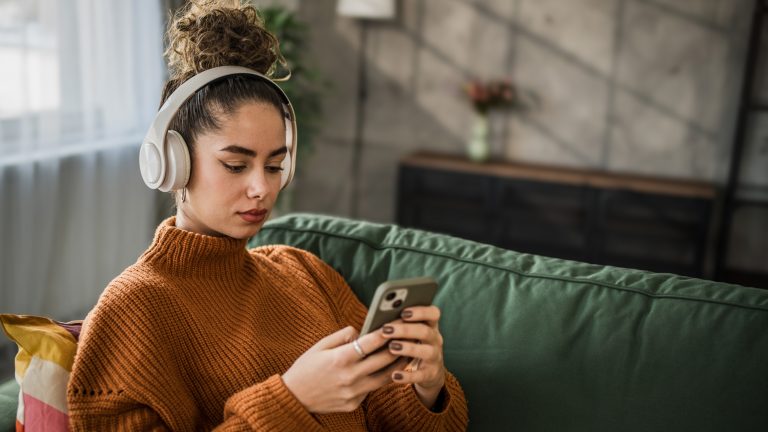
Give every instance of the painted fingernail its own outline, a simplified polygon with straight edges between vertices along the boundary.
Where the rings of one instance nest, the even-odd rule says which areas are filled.
[[[391,326],[386,325],[388,326],[384,326],[382,330],[384,334],[391,334],[394,332],[394,328]]]
[[[403,375],[400,373],[394,373],[393,377],[395,381],[396,380],[400,380],[403,379]]]
[[[389,344],[391,350],[396,351],[400,351],[402,348],[402,344],[397,342],[393,342]]]
[[[402,312],[402,318],[407,319],[412,317],[413,316],[413,312],[409,310],[406,310]]]

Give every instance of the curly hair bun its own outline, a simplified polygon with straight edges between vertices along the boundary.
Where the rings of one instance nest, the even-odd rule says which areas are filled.
[[[168,46],[165,53],[170,71],[170,79],[177,82],[182,82],[203,71],[216,67],[229,65],[248,67],[268,76],[273,74],[276,60],[283,61],[276,37],[265,29],[263,21],[257,10],[253,6],[241,4],[241,0],[191,0],[173,16],[167,32]]]

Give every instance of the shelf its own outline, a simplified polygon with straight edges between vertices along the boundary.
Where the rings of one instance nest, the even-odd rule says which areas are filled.
[[[401,159],[401,165],[475,174],[513,179],[533,180],[554,183],[593,187],[604,189],[618,189],[637,192],[711,199],[716,196],[716,188],[710,183],[690,180],[670,178],[668,179],[639,175],[613,173],[604,171],[563,167],[539,164],[519,163],[503,161],[491,161],[483,163],[472,162],[461,156],[441,154],[429,152],[419,152]]]
[[[734,198],[733,205],[734,209],[747,206],[768,207],[768,186],[754,185],[742,185]]]
[[[749,199],[735,199],[733,203],[734,208],[751,207],[764,207],[768,208],[768,201]]]
[[[765,49],[765,23],[768,2],[764,0],[756,0],[753,4],[753,9],[745,59],[738,111],[728,174],[723,190],[720,210],[715,219],[719,221],[715,233],[716,238],[712,250],[714,257],[714,276],[716,280],[728,282],[740,278],[739,274],[728,267],[729,248],[735,212],[746,207],[768,207],[768,191],[765,187],[751,188],[740,184],[743,160],[750,137],[749,129],[751,123],[749,116],[768,111],[768,103],[757,99],[756,84],[761,62],[760,58]],[[762,276],[768,277],[768,273]]]
[[[760,103],[751,103],[748,107],[749,110],[753,112],[768,112],[768,103],[762,102],[758,102]]]
[[[741,270],[728,267],[723,270],[723,274],[721,280],[725,282],[756,288],[768,289],[768,274]]]

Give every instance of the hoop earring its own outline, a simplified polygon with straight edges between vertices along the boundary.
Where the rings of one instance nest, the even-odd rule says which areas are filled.
[[[186,197],[187,189],[185,186],[182,191],[182,196],[181,201],[184,202],[186,201]]]

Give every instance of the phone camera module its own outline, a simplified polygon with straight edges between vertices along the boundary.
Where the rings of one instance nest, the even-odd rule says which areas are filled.
[[[383,299],[379,304],[379,309],[382,311],[389,311],[398,310],[404,305],[406,300],[408,296],[408,289],[404,288],[400,288],[398,289],[394,289],[390,291],[383,295]]]

